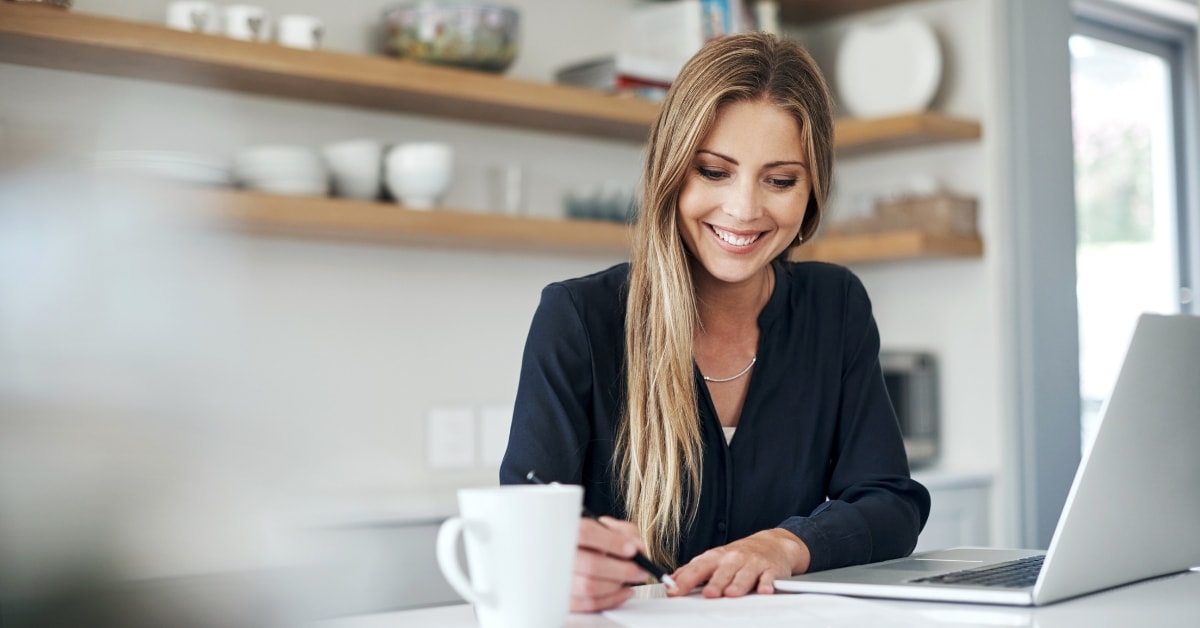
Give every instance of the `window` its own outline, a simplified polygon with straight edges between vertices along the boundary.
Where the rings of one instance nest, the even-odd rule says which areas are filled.
[[[1194,23],[1190,29],[1144,28],[1147,21],[1110,13],[1101,20],[1083,18],[1070,40],[1073,131],[1074,135],[1077,243],[1076,248],[1082,443],[1088,448],[1103,404],[1113,386],[1137,318],[1142,312],[1175,313],[1192,309],[1190,253],[1196,245],[1189,233],[1189,199],[1191,180],[1186,175],[1190,136],[1185,130],[1195,123],[1195,108],[1187,90],[1195,88]]]

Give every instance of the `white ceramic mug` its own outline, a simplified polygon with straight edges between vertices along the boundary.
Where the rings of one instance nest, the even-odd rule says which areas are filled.
[[[489,207],[494,211],[511,215],[523,214],[525,210],[526,178],[525,169],[518,163],[497,164],[488,169],[488,181]]]
[[[426,210],[434,208],[448,189],[452,179],[453,167],[453,149],[449,144],[438,142],[415,142],[396,145],[389,150],[385,162],[385,175],[388,188],[400,203],[411,209]]]
[[[571,485],[510,485],[458,490],[460,516],[450,518],[442,524],[437,541],[437,558],[441,570],[452,587],[474,606],[481,628],[562,628],[566,623],[582,500],[582,487]],[[464,574],[459,563],[457,549],[459,535],[464,538],[470,579]]]
[[[270,31],[270,14],[265,8],[255,5],[237,4],[224,6],[222,10],[223,31],[226,36],[236,39],[252,41],[268,41]]]
[[[382,142],[371,139],[358,139],[336,142],[323,146],[321,150],[326,165],[332,177],[335,195],[342,197],[369,200],[376,199],[380,194],[381,187],[383,154],[384,148]]]
[[[318,18],[308,15],[291,14],[280,16],[276,22],[276,42],[287,47],[303,49],[314,49],[320,47],[324,31],[324,25]]]
[[[185,31],[205,33],[215,32],[217,6],[211,2],[191,0],[178,0],[167,5],[166,24],[169,28]]]

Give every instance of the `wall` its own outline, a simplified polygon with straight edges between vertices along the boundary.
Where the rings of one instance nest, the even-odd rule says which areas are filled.
[[[915,179],[932,176],[951,191],[978,198],[979,229],[985,245],[983,259],[931,260],[852,266],[870,291],[885,348],[916,349],[933,351],[940,359],[943,451],[937,470],[951,472],[983,472],[993,476],[991,528],[995,545],[1013,544],[1012,477],[1005,468],[1009,453],[1008,417],[1013,408],[1005,392],[1008,375],[1003,275],[1006,264],[1006,221],[997,166],[1002,154],[998,62],[1000,53],[992,23],[993,2],[979,0],[954,0],[935,2],[912,2],[848,17],[814,28],[796,29],[791,32],[811,49],[837,93],[836,54],[839,38],[855,23],[913,14],[929,23],[938,34],[944,60],[942,82],[931,109],[982,123],[983,140],[903,150],[838,160],[830,217],[853,210],[860,195],[907,189]]]
[[[524,336],[542,286],[551,281],[604,268],[621,258],[439,250],[280,239],[250,239],[240,242],[239,276],[216,276],[212,280],[239,282],[241,307],[254,330],[263,372],[295,383],[288,390],[313,398],[293,419],[302,424],[329,425],[326,450],[311,462],[329,485],[391,491],[495,482],[494,470],[485,468],[444,474],[426,470],[424,446],[425,412],[434,405],[511,405]],[[506,129],[145,82],[5,65],[0,67],[0,111],[12,153],[70,159],[105,150],[176,150],[226,158],[241,146],[264,143],[320,144],[344,138],[375,137],[390,141],[444,139],[455,145],[457,178],[445,204],[482,211],[486,204],[484,173],[494,163],[522,162],[530,174],[530,214],[560,214],[562,193],[572,186],[608,180],[635,181],[642,154],[638,145]],[[564,3],[534,0],[513,3],[526,16],[524,46],[510,75],[548,82],[554,66],[601,52],[627,2]],[[328,48],[353,52],[369,52],[369,32],[385,2],[340,3],[336,12],[326,2],[278,1],[261,3],[277,13],[310,11],[328,20]],[[77,1],[75,11],[157,21],[166,3],[150,0],[127,2]],[[563,23],[587,24],[595,28],[563,30]],[[271,358],[266,349],[288,352],[289,359]]]
[[[619,258],[424,249],[273,238],[235,238],[205,250],[171,278],[185,304],[216,295],[236,321],[215,342],[240,360],[206,382],[196,382],[188,365],[178,368],[173,385],[187,388],[194,406],[261,423],[247,449],[281,461],[262,475],[303,477],[303,489],[391,503],[446,497],[454,487],[495,482],[495,469],[482,465],[463,471],[431,471],[425,459],[425,415],[432,406],[484,407],[512,403],[524,336],[541,287],[550,281],[603,269]],[[388,140],[445,139],[456,145],[459,175],[446,204],[471,208],[484,207],[483,173],[491,163],[518,160],[530,171],[532,214],[557,214],[563,190],[577,183],[636,178],[642,151],[635,145],[503,129],[128,80],[0,65],[0,108],[9,155],[19,155],[20,171],[39,164],[59,165],[99,150],[140,149],[182,150],[220,156],[253,143],[319,143],[364,135]],[[851,198],[855,190],[900,184],[913,175],[935,171],[952,189],[979,196],[985,258],[856,266],[871,293],[886,347],[933,349],[942,359],[945,450],[939,470],[996,473],[993,528],[997,544],[1010,538],[1009,477],[1000,471],[1006,452],[1005,358],[1000,279],[1004,246],[991,124],[995,120],[994,45],[987,23],[993,4],[979,0],[906,3],[865,17],[912,11],[935,23],[948,57],[946,79],[934,108],[983,121],[985,140],[840,161],[837,198]],[[523,49],[512,76],[547,81],[555,66],[605,51],[609,35],[632,2],[513,0],[527,18]],[[273,0],[260,3],[276,11],[310,12],[328,19],[328,48],[365,52],[382,2],[344,2],[334,12],[325,1]],[[165,1],[79,0],[74,10],[158,21]],[[827,63],[840,22],[827,31],[798,33]],[[200,343],[189,335],[205,321],[181,313],[172,342],[187,350]],[[87,329],[92,312],[85,309],[57,322],[62,329]],[[0,384],[7,389],[22,380],[0,362]],[[148,330],[131,326],[121,332],[144,341]]]

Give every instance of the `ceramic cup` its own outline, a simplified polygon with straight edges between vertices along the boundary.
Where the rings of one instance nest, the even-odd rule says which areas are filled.
[[[309,15],[290,14],[279,17],[276,23],[276,42],[287,47],[303,49],[315,49],[320,47],[324,29],[323,23],[317,18]]]
[[[369,139],[358,139],[332,143],[322,147],[321,152],[332,179],[335,195],[342,197],[369,200],[378,198],[381,189],[382,167],[384,148],[380,141]]]
[[[449,187],[452,179],[453,159],[453,149],[449,144],[438,142],[400,143],[389,150],[385,160],[386,184],[393,196],[403,205],[411,209],[430,210],[438,203]]]
[[[489,197],[488,206],[494,211],[505,214],[514,215],[521,214],[525,212],[526,178],[525,169],[518,163],[507,163],[494,165],[488,169],[488,191]]]
[[[166,25],[170,28],[185,31],[207,33],[211,33],[216,30],[217,14],[217,6],[211,2],[188,0],[179,0],[168,4],[166,15]]]
[[[458,490],[459,515],[442,523],[437,540],[437,559],[443,574],[454,589],[473,605],[481,628],[562,628],[566,623],[582,499],[582,487],[570,485],[510,485]],[[460,535],[464,540],[470,577],[464,574],[459,562],[457,548]]]
[[[270,16],[268,11],[260,6],[244,4],[223,6],[222,13],[223,32],[228,37],[241,40],[256,41],[265,41],[269,40],[270,24]]]

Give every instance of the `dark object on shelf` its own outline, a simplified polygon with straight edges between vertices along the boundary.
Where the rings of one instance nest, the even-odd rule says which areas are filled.
[[[637,216],[637,207],[634,190],[630,187],[615,183],[583,187],[570,191],[565,197],[565,213],[570,218],[586,220],[600,220],[627,223],[635,223]]]

